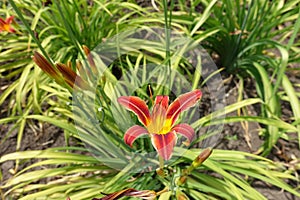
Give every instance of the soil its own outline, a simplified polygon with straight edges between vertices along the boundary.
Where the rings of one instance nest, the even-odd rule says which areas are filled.
[[[38,150],[46,149],[52,147],[59,147],[65,145],[64,135],[62,130],[52,125],[48,124],[43,124],[41,128],[35,128],[27,126],[26,127],[22,138],[22,142],[19,151]],[[10,153],[16,152],[17,143],[17,139],[18,133],[15,129],[1,146],[0,156]],[[6,180],[12,176],[15,170],[13,161],[9,161],[1,164],[1,169],[3,173],[3,179]],[[0,130],[1,136],[0,138],[1,142],[4,138],[2,137],[12,128],[13,124],[4,125],[0,126]],[[20,166],[18,170],[19,170],[31,164],[29,162]]]

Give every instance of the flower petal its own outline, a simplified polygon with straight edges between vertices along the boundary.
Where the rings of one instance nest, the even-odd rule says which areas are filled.
[[[13,22],[14,16],[9,16],[11,17],[9,17],[4,21],[8,24],[11,24]]]
[[[0,32],[4,31],[5,29],[4,28],[5,23],[6,24],[4,20],[1,18],[0,19]]]
[[[177,139],[176,132],[174,131],[172,131],[166,134],[152,134],[152,138],[151,136],[152,143],[158,153],[164,160],[168,160],[171,158],[173,151],[173,149],[176,143]]]
[[[175,130],[177,134],[181,134],[182,135],[186,138],[187,138],[187,142],[190,143],[193,139],[195,135],[194,129],[189,125],[184,123],[182,124],[175,125],[172,129],[174,132]]]
[[[9,17],[5,20],[1,18],[0,19],[0,32],[5,31],[12,33],[13,33],[17,32],[11,27],[11,23],[13,22],[14,16],[11,16]]]
[[[197,101],[201,98],[202,94],[202,92],[198,89],[181,95],[170,105],[167,111],[167,119],[171,120],[171,124],[173,125],[177,119],[179,115],[182,111],[186,110],[191,107],[195,105]]]
[[[133,125],[135,126],[130,127],[126,132],[124,136],[124,139],[125,143],[131,147],[132,147],[133,142],[139,137],[143,135],[148,134],[148,131],[144,128],[140,126],[137,125]]]
[[[12,33],[16,33],[15,29],[10,26],[8,32]]]
[[[138,97],[132,96],[123,96],[118,98],[118,102],[123,106],[136,114],[139,120],[143,125],[147,126],[150,122],[150,113],[145,101],[144,101]]]
[[[164,96],[158,95],[160,96],[156,96],[155,101],[155,105],[159,104],[165,108],[167,111],[168,107],[169,97],[168,96]]]
[[[151,122],[147,127],[148,131],[151,133],[164,134],[169,132],[171,128],[171,127],[165,129],[164,131],[164,127],[166,119],[166,111],[165,107],[164,107],[160,104],[155,104],[152,110],[151,117]]]

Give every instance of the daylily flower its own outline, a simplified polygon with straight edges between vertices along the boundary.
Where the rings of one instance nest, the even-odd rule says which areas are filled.
[[[123,96],[118,98],[118,102],[127,109],[135,113],[140,121],[144,126],[135,125],[129,128],[126,132],[124,136],[124,140],[126,144],[132,147],[133,142],[139,137],[146,134],[150,136],[152,143],[158,153],[164,160],[168,160],[171,158],[173,150],[177,140],[177,134],[180,134],[186,138],[188,142],[191,142],[194,136],[194,132],[193,128],[189,125],[185,123],[175,125],[175,123],[178,118],[180,113],[195,105],[197,101],[201,98],[202,93],[199,89],[180,95],[174,102],[168,105],[169,100],[169,96],[156,96],[154,104],[151,115],[146,103],[138,97],[134,96]]]
[[[15,16],[11,16],[9,17],[5,20],[1,18],[0,19],[0,32],[4,31],[12,33],[15,33],[16,32],[15,29],[13,29],[11,25],[13,21],[14,17]]]

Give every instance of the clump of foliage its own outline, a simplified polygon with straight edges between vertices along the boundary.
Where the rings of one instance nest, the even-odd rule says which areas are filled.
[[[201,56],[196,57],[195,62],[202,63],[191,73],[191,57],[181,59],[185,53],[202,43],[219,56],[221,65],[228,69],[228,73],[246,72],[257,80],[258,97],[243,99],[241,93],[237,102],[193,120],[196,108],[187,114],[180,116],[180,120],[186,120],[196,132],[206,127],[235,122],[254,121],[266,126],[265,143],[261,150],[266,156],[280,136],[287,139],[290,132],[299,132],[299,95],[294,91],[294,87],[284,73],[289,63],[297,61],[298,44],[293,42],[297,36],[300,23],[296,1],[291,1],[287,4],[253,1],[249,4],[244,1],[195,1],[187,6],[184,1],[156,2],[155,7],[142,7],[134,3],[121,1],[78,1],[72,0],[60,2],[56,0],[46,2],[21,0],[15,1],[9,0],[9,4],[1,2],[1,17],[14,16],[17,24],[13,26],[16,32],[0,34],[0,40],[7,44],[0,48],[1,78],[8,80],[12,78],[17,79],[0,95],[0,103],[11,99],[7,112],[9,116],[0,120],[0,124],[14,123],[7,137],[17,128],[18,140],[16,152],[1,156],[0,163],[16,161],[15,175],[1,185],[1,194],[4,198],[33,199],[79,199],[106,198],[115,198],[123,196],[166,199],[267,199],[250,185],[253,180],[259,180],[283,189],[299,197],[299,191],[287,184],[284,180],[299,181],[295,175],[298,166],[293,170],[286,169],[284,165],[254,154],[229,150],[204,150],[192,147],[194,143],[201,142],[204,138],[198,138],[187,148],[183,145],[174,147],[172,159],[163,163],[155,153],[153,157],[146,156],[148,152],[155,151],[149,139],[143,138],[136,140],[131,148],[123,140],[125,132],[128,128],[136,124],[135,118],[122,108],[117,102],[118,97],[133,95],[149,103],[149,108],[153,107],[153,96],[168,95],[172,101],[183,92],[185,83],[173,84],[176,94],[161,86],[176,83],[178,77],[184,76],[191,84],[191,90],[203,87],[222,69],[211,72],[211,76],[204,77],[201,69],[205,63]],[[25,126],[36,121],[50,123],[64,130],[66,142],[72,136],[80,141],[77,145],[41,150],[19,151]],[[254,104],[259,104],[263,110],[261,116],[246,116],[224,117],[228,113],[239,111]],[[294,116],[294,123],[288,124],[279,117],[280,98],[290,103]],[[172,27],[194,39],[184,40],[179,37],[170,37]],[[24,169],[18,169],[18,163],[33,159],[37,161]],[[130,37],[132,29],[140,28],[141,37]],[[270,56],[270,48],[279,49],[281,56]],[[292,20],[295,30],[289,24],[279,30],[279,25]],[[164,31],[153,30],[151,25],[164,26]],[[241,92],[243,88],[243,75],[239,73]],[[274,37],[279,34],[283,41],[275,42]],[[287,37],[291,38],[286,47],[282,45]],[[275,82],[270,82],[270,78],[276,77]],[[265,25],[267,19],[273,23]],[[199,6],[203,11],[197,13]],[[154,35],[156,40],[148,39]],[[46,104],[47,110],[42,109]],[[39,181],[46,180],[46,184]],[[281,87],[283,92],[279,93]]]

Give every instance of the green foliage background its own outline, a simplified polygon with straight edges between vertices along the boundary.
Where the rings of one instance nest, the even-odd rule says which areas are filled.
[[[109,193],[131,187],[140,190],[152,190],[159,191],[167,187],[171,190],[161,195],[158,199],[176,199],[176,193],[183,192],[190,199],[267,199],[250,185],[256,179],[283,189],[296,196],[300,197],[299,186],[294,188],[286,183],[287,179],[299,183],[297,171],[300,167],[298,157],[293,169],[285,167],[283,163],[273,161],[266,158],[274,147],[279,138],[289,141],[291,133],[297,133],[300,145],[300,109],[298,85],[291,82],[286,74],[287,71],[296,71],[300,68],[291,68],[292,64],[299,64],[299,46],[300,8],[299,0],[281,1],[242,0],[232,1],[225,0],[219,1],[154,1],[159,10],[155,10],[152,4],[147,7],[139,5],[135,1],[75,0],[62,1],[16,0],[0,1],[0,15],[3,19],[13,14],[16,18],[17,34],[0,33],[0,77],[4,80],[10,80],[11,84],[1,93],[0,103],[9,102],[8,108],[0,113],[6,116],[0,119],[0,124],[13,124],[12,128],[2,138],[1,145],[16,129],[18,133],[17,139],[16,152],[1,156],[0,163],[15,160],[15,173],[12,178],[1,183],[1,194],[3,198],[14,199],[65,199],[69,196],[73,199],[89,199],[102,196],[100,192]],[[100,129],[114,134],[103,135],[108,144],[99,145],[99,141],[91,139],[80,141],[85,131],[74,127],[73,121],[81,121],[73,113],[73,108],[69,104],[72,93],[65,85],[58,84],[38,68],[31,59],[33,51],[40,50],[49,61],[65,63],[70,60],[75,65],[77,59],[86,58],[81,45],[85,45],[92,49],[100,43],[117,34],[133,28],[145,28],[155,26],[178,30],[194,40],[196,44],[201,43],[209,53],[218,57],[218,66],[229,75],[235,76],[239,81],[239,92],[236,103],[227,106],[223,109],[202,117],[191,125],[195,128],[221,123],[246,122],[258,122],[264,126],[263,133],[264,142],[259,151],[259,155],[229,150],[214,150],[212,155],[187,178],[186,184],[177,185],[175,180],[182,172],[200,153],[201,149],[193,148],[187,150],[176,146],[174,156],[184,155],[179,160],[168,166],[170,177],[162,178],[154,172],[142,173],[128,173],[135,167],[134,162],[126,163],[126,167],[120,171],[103,164],[125,165],[120,156],[113,160],[107,158],[101,162],[90,154],[83,146],[82,141],[101,151],[109,147],[128,152],[132,151],[122,141],[123,134],[114,121],[110,108],[109,88],[113,86],[117,80],[112,69],[105,74],[105,81],[98,84],[97,91],[102,96],[96,104],[104,108],[105,116],[101,125],[96,129],[89,124],[85,124],[95,136]],[[61,128],[65,134],[66,146],[44,150],[20,151],[24,130],[27,124],[47,122]],[[118,63],[123,72],[151,63],[157,64],[168,63],[173,57],[154,43],[146,43],[144,49],[151,54],[140,51],[127,55]],[[261,112],[259,116],[238,115],[225,118],[219,121],[211,121],[211,116],[220,116],[224,114],[244,112],[249,105],[259,105]],[[195,87],[202,84],[199,73],[189,73],[187,63],[180,61],[171,66],[186,74]],[[246,98],[243,93],[244,81],[249,77],[256,81],[257,98]],[[280,107],[283,101],[291,107],[293,115],[289,123],[282,119]],[[19,164],[32,159],[39,159],[24,169],[19,169]],[[71,137],[79,140],[77,146],[71,146],[67,143]],[[150,97],[140,90],[137,95],[146,99]],[[37,181],[46,179],[51,180],[44,184]],[[125,84],[131,84],[129,78]],[[140,146],[143,141],[137,141]]]

